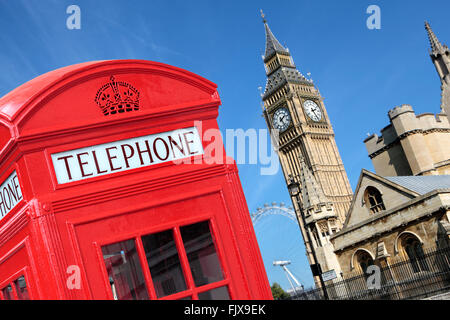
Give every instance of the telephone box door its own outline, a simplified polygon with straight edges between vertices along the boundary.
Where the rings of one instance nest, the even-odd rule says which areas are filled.
[[[89,222],[73,223],[73,229],[79,244],[88,286],[92,299],[135,299],[139,300],[152,299],[248,299],[244,277],[233,239],[226,235],[233,233],[220,193],[213,193],[160,205],[156,205],[133,212],[122,212],[110,217]]]

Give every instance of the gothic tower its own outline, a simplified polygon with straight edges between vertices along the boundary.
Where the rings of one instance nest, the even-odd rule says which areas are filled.
[[[436,69],[440,79],[441,83],[441,107],[442,113],[445,113],[450,121],[450,52],[447,46],[442,44],[438,39],[432,30],[428,22],[425,22],[425,28],[427,32],[431,48],[429,52],[431,59]]]
[[[292,180],[299,184],[302,191],[299,196],[302,204],[301,209],[296,198],[292,199],[298,217],[302,211],[305,216],[298,219],[308,254],[309,261],[312,265],[312,258],[309,251],[322,247],[329,242],[328,237],[342,228],[352,199],[352,191],[335,140],[334,132],[321,95],[312,80],[306,78],[297,70],[289,50],[281,45],[271,31],[262,14],[266,36],[266,46],[263,58],[267,77],[266,87],[262,94],[263,106],[263,113],[270,131],[278,143],[278,154],[287,185]],[[333,261],[336,261],[331,247],[323,257],[319,254],[317,259],[324,271],[338,268]],[[308,239],[312,239],[310,244]]]

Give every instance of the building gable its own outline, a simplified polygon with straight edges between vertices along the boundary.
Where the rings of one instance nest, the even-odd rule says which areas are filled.
[[[420,195],[419,193],[408,189],[398,184],[363,169],[360,176],[343,229],[353,226],[371,218],[379,212],[391,209],[403,203]],[[367,195],[372,191],[379,192],[380,198],[376,199],[368,199],[372,196]],[[374,205],[373,200],[377,203]],[[381,199],[382,203],[379,203],[379,201]]]

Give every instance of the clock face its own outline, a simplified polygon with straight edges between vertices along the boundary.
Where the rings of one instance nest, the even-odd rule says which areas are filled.
[[[321,110],[317,104],[314,101],[310,100],[306,100],[303,104],[304,109],[309,118],[310,118],[314,121],[320,121],[322,118],[322,114]]]
[[[291,122],[291,118],[289,112],[286,108],[282,107],[283,108],[280,108],[274,113],[273,118],[273,127],[276,129],[280,130],[281,132],[286,130]]]

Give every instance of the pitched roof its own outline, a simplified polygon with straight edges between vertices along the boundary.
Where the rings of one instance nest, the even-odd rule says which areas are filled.
[[[383,221],[382,224],[385,225],[385,231],[392,230],[394,226],[385,222],[389,216],[420,203],[429,196],[435,197],[440,193],[447,193],[450,188],[450,175],[416,176],[405,176],[383,177],[364,169],[362,169],[358,183],[343,228],[337,233],[332,235],[331,238],[335,245],[334,239],[365,226],[369,226],[376,221]],[[369,214],[368,210],[361,210],[363,207],[361,202],[364,190],[361,187],[363,179],[368,179],[385,186],[394,192],[391,196],[395,196],[395,192],[403,196],[402,198],[395,197],[395,205],[391,203],[394,197],[391,197],[390,204],[386,202],[386,209],[374,215]],[[419,216],[429,214],[430,210],[421,208],[423,209],[415,210],[415,216],[411,210],[411,214],[403,215],[401,219],[396,221],[392,220],[398,227],[407,222],[413,221]],[[374,229],[370,227],[364,237],[358,239],[362,241],[373,236],[378,236],[382,231]],[[434,210],[447,202],[445,198],[438,201],[425,205]],[[335,247],[336,251],[355,243],[353,238],[349,239],[346,245],[340,245],[340,248]],[[362,216],[362,211],[366,213]],[[358,200],[359,204],[355,205]]]
[[[268,76],[264,93],[263,98],[268,96],[277,90],[287,82],[291,83],[295,83],[306,84],[312,85],[312,81],[305,78],[297,69],[289,67],[279,67],[276,71],[272,73]]]
[[[450,175],[432,175],[428,176],[405,176],[383,177],[388,180],[397,184],[412,191],[416,192],[422,195],[437,189],[445,189],[450,188]]]
[[[354,210],[356,199],[360,191],[363,179],[367,178],[375,180],[381,183],[386,185],[391,188],[395,189],[411,198],[414,198],[421,195],[419,193],[414,191],[384,177],[378,175],[365,169],[362,169],[353,195],[350,207],[346,215],[346,218],[344,224],[343,229],[347,228],[350,222],[352,214]],[[394,179],[399,177],[389,177]]]
[[[284,54],[289,54],[289,51],[281,45],[271,31],[266,21],[264,20],[265,31],[266,37],[266,46],[264,58],[265,60],[270,58],[272,56],[277,52],[286,53]]]

